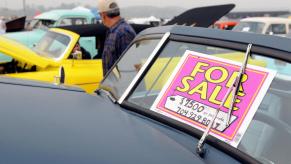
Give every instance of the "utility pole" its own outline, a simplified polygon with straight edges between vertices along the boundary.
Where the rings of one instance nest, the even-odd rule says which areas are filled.
[[[23,12],[25,16],[26,13],[26,0],[23,0]]]

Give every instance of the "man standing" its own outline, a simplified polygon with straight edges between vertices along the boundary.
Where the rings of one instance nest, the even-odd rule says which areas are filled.
[[[105,26],[109,28],[107,32],[105,41],[104,45],[104,49],[102,54],[103,74],[104,75],[107,73],[123,52],[134,38],[136,34],[134,30],[120,15],[120,11],[118,5],[115,0],[99,0],[98,3],[98,7],[100,15],[102,22]]]

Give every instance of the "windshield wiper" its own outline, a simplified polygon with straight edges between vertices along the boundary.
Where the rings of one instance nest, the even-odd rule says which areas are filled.
[[[112,94],[112,93],[104,89],[100,88],[95,91],[99,96],[102,92],[103,93],[114,103],[118,102],[117,101],[117,100]]]
[[[232,94],[232,97],[230,107],[227,116],[226,122],[225,122],[227,126],[229,126],[230,118],[232,112],[236,97],[240,87],[243,75],[244,75],[247,64],[248,58],[249,57],[252,45],[253,44],[249,44],[246,51],[244,60],[240,69],[240,71],[239,73],[233,82],[231,86],[228,90],[223,99],[219,107],[216,111],[214,116],[211,120],[203,134],[197,145],[196,151],[199,156],[203,157],[205,153],[205,151],[203,148],[203,146],[205,142],[206,137],[208,136],[211,128],[220,110],[221,109],[222,109],[223,104],[225,104],[227,98],[230,93]]]
[[[235,100],[239,91],[242,79],[245,72],[245,71],[247,64],[248,58],[250,54],[250,49],[251,51],[252,44],[249,44],[247,48],[246,55],[245,53],[245,58],[243,62],[243,64],[240,69],[240,71],[238,75],[234,81],[232,85],[229,90],[229,91],[232,90],[232,94],[231,105],[229,109],[231,109],[228,112],[226,123],[227,126],[229,126],[230,118],[231,114],[233,110],[233,105],[234,107]]]

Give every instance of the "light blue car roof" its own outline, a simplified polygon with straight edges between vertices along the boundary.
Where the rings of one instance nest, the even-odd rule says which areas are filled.
[[[46,12],[43,13],[35,17],[34,19],[44,19],[53,20],[57,20],[64,16],[69,16],[73,17],[82,16],[91,17],[91,19],[96,17],[95,16],[91,11],[79,10],[75,10],[63,9],[61,10],[53,10]]]

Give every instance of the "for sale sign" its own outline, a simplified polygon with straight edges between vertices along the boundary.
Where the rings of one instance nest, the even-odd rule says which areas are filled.
[[[227,117],[231,104],[232,94],[227,95],[229,89],[233,84],[239,73],[242,63],[239,63],[192,51],[186,51],[169,79],[158,96],[150,110],[152,110],[202,130],[206,128],[213,118],[217,110],[219,110],[217,116],[214,121],[210,134],[236,147],[239,143],[241,139],[252,119],[257,109],[268,89],[275,75],[274,71],[264,68],[256,66],[248,65],[241,80],[241,84],[235,100],[233,110],[228,123]],[[222,101],[226,95],[226,101]]]

